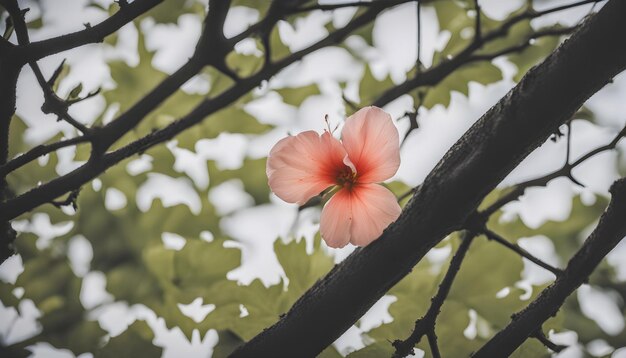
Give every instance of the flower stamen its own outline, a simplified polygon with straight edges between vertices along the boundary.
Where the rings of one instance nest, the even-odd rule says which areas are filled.
[[[348,166],[344,166],[343,168],[339,170],[336,176],[336,183],[341,186],[349,188],[353,186],[357,183],[357,173],[353,172],[353,170]]]

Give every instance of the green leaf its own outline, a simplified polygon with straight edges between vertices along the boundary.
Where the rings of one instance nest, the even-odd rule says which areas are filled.
[[[233,51],[229,53],[226,57],[226,62],[227,66],[235,72],[238,76],[243,78],[248,77],[255,74],[262,68],[264,60],[262,56],[258,57],[253,55],[244,55],[237,53]]]
[[[370,358],[387,357],[391,357],[395,351],[391,344],[388,342],[378,342],[367,346],[361,349],[351,353],[346,358]]]
[[[360,82],[359,91],[360,103],[368,105],[373,102],[386,90],[394,85],[389,75],[380,81],[375,78],[372,73],[371,69],[368,64],[365,69],[363,77]]]
[[[316,84],[312,84],[303,87],[293,88],[284,88],[275,90],[281,95],[284,102],[291,105],[298,107],[301,105],[304,100],[313,95],[320,94],[319,90]]]
[[[74,99],[78,97],[83,88],[82,83],[80,83],[74,87],[70,92],[68,98],[69,99]]]
[[[433,58],[433,65],[438,63],[444,60],[446,56],[453,56],[457,54],[463,49],[472,41],[473,37],[464,38],[462,35],[463,29],[473,29],[474,21],[467,14],[467,9],[463,7],[460,3],[453,1],[434,1],[432,4],[436,12],[439,25],[440,31],[446,30],[450,32],[450,38],[444,48],[441,52],[436,52]]]
[[[213,349],[213,358],[225,358],[229,356],[237,347],[244,343],[237,335],[227,330],[218,331],[219,339],[218,343]]]
[[[528,237],[538,235],[544,235],[551,239],[555,246],[557,254],[561,257],[562,261],[566,262],[580,247],[578,238],[581,232],[595,222],[607,206],[608,202],[606,198],[599,196],[596,197],[596,201],[593,205],[587,206],[583,204],[579,196],[573,199],[571,214],[568,219],[564,221],[548,221],[536,229],[532,229],[525,226],[522,221],[518,218],[514,220],[505,222],[500,220],[501,213],[499,212],[492,216],[488,224],[491,229],[513,242],[522,237]]]
[[[43,21],[41,17],[38,17],[38,18],[31,21],[27,23],[27,27],[30,29],[40,29],[43,25]]]
[[[151,17],[158,23],[176,23],[180,15],[188,13],[193,13],[202,16],[205,14],[205,6],[199,1],[186,1],[182,2],[177,0],[165,0],[145,14],[140,17],[138,21],[146,17]]]
[[[287,46],[282,42],[278,29],[278,26],[274,26],[270,34],[269,43],[271,51],[271,61],[277,61],[291,54],[291,52]],[[264,51],[268,51],[265,48]]]
[[[334,263],[331,257],[324,253],[320,246],[321,240],[318,233],[315,246],[311,255],[307,255],[306,250],[306,243],[303,237],[298,243],[295,240],[285,244],[277,240],[274,245],[274,250],[279,261],[289,281],[287,294],[293,302],[318,280],[326,274],[333,267]]]
[[[513,78],[514,81],[519,82],[525,73],[532,67],[541,61],[556,49],[560,41],[559,36],[553,36],[545,37],[546,36],[533,40],[533,44],[520,52],[509,55],[507,59],[518,68],[518,72]]]
[[[475,82],[485,85],[497,82],[503,79],[502,73],[498,67],[489,62],[482,62],[478,63],[470,63],[463,66],[455,71],[438,84],[428,90],[423,102],[423,106],[428,109],[433,107],[438,104],[448,107],[451,99],[451,92],[454,91],[461,93],[467,96],[469,93],[469,82]]]
[[[428,260],[421,260],[411,273],[404,278],[389,291],[388,294],[396,297],[397,301],[391,304],[389,308],[390,315],[394,318],[393,322],[379,326],[368,332],[369,336],[381,342],[392,341],[408,336],[414,327],[415,320],[425,314],[430,304],[431,297],[434,295],[438,283],[436,280],[438,275],[433,273]]]
[[[591,109],[586,106],[583,106],[575,113],[574,118],[577,119],[583,119],[593,123],[596,123],[596,118],[595,114]]]
[[[145,321],[136,321],[125,330],[122,334],[112,338],[109,341],[104,347],[94,352],[94,357],[99,358],[139,357],[159,357],[162,353],[162,348],[154,345],[152,341],[155,335]]]

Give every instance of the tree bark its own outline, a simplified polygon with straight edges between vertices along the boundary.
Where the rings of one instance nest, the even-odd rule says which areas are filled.
[[[13,60],[15,59],[12,55],[12,47],[7,44],[3,44],[0,60],[0,166],[7,162],[9,153],[10,123],[16,109],[16,89],[17,81],[22,65]],[[0,245],[0,262],[4,262],[8,257],[14,254],[13,241],[15,240],[16,234],[8,220],[0,220],[0,242],[5,244]],[[11,197],[11,192],[9,188],[4,175],[0,176],[0,203]]]
[[[522,81],[476,122],[448,152],[424,181],[397,221],[384,232],[380,239],[362,249],[357,250],[305,293],[280,320],[234,352],[232,357],[310,357],[320,353],[355,322],[396,283],[410,272],[414,266],[434,246],[450,233],[463,227],[469,215],[474,212],[483,198],[533,150],[542,143],[590,97],[626,67],[626,46],[621,45],[626,39],[626,22],[622,20],[626,10],[626,0],[612,0],[596,15],[587,20],[581,28],[542,63],[529,71]]]

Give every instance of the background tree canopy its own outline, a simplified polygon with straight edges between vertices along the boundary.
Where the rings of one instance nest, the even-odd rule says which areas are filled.
[[[624,152],[626,76],[618,75],[626,66],[626,1],[379,0],[371,2],[286,0],[262,1],[152,0],[116,1],[0,0],[4,36],[0,40],[0,231],[0,344],[2,356],[73,357],[230,356],[257,356],[384,357],[408,355],[458,357],[511,351],[515,357],[626,357],[626,244],[618,242],[626,235],[626,193]],[[270,192],[264,168],[269,149],[286,134],[325,128],[325,115],[334,129],[359,108],[377,104],[391,114],[400,132],[402,165],[387,185],[406,210],[398,221],[368,248],[329,249],[319,237],[319,199],[300,207],[284,203]]]

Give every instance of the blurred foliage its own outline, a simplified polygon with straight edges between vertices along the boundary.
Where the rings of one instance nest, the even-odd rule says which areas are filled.
[[[220,215],[209,198],[209,192],[224,182],[237,178],[257,206],[271,202],[265,176],[265,159],[247,154],[238,168],[224,168],[212,159],[204,159],[211,183],[206,187],[194,186],[191,176],[176,168],[175,149],[159,145],[145,153],[151,162],[149,170],[129,175],[129,160],[108,170],[98,180],[81,188],[76,213],[46,205],[17,219],[23,230],[16,241],[25,269],[14,284],[0,281],[0,299],[4,308],[20,310],[20,303],[31,300],[41,312],[39,333],[8,348],[15,354],[34,342],[46,342],[77,354],[93,351],[95,357],[159,356],[163,348],[155,344],[154,331],[143,319],[133,322],[120,334],[111,338],[94,317],[95,310],[112,303],[108,300],[87,309],[81,300],[83,277],[73,270],[69,257],[71,239],[79,235],[87,239],[94,251],[88,270],[105,274],[107,290],[113,301],[145,306],[163,319],[168,329],[179,328],[190,341],[196,331],[203,337],[208,330],[216,330],[220,340],[213,350],[215,357],[222,357],[278,320],[301,295],[335,265],[317,234],[311,251],[304,239],[288,241],[276,240],[273,248],[284,274],[277,284],[266,286],[258,279],[245,286],[227,278],[227,274],[242,264],[241,244],[224,232],[219,220],[231,214]],[[443,357],[467,357],[510,321],[510,314],[523,308],[545,286],[533,287],[530,297],[521,298],[525,291],[515,285],[522,279],[523,259],[500,246],[478,236],[471,248],[436,324],[440,343]],[[95,122],[102,126],[111,113],[120,114],[139,100],[168,75],[153,67],[155,53],[147,50],[141,23],[149,19],[158,24],[176,24],[182,14],[204,15],[202,2],[169,0],[137,19],[139,64],[132,66],[117,58],[108,61],[113,86],[102,93],[107,108]],[[396,299],[388,308],[394,320],[362,333],[368,345],[348,357],[379,357],[392,355],[391,341],[407,337],[416,319],[425,313],[447,268],[449,257],[440,263],[424,258],[412,272],[387,293]],[[550,238],[563,264],[579,248],[581,233],[593,224],[607,203],[603,197],[587,207],[576,196],[570,217],[562,222],[548,222],[536,229],[527,227],[520,218],[503,222],[500,212],[493,216],[488,226],[511,241],[540,234]],[[243,108],[260,95],[253,91],[177,137],[176,146],[198,156],[198,140],[217,138],[221,133],[241,134],[252,140],[271,131],[275,126],[261,122]],[[209,82],[206,94],[179,90],[115,145],[122,146],[185,115],[198,104],[223,92],[235,83],[216,69],[206,68],[199,77]],[[435,9],[440,30],[450,34],[446,44],[434,54],[433,67],[454,57],[474,40],[473,1],[428,1],[424,5]],[[453,91],[468,96],[471,82],[487,85],[503,80],[502,69],[488,60],[465,64],[437,84],[423,89],[423,107],[449,106]],[[137,193],[154,173],[183,181],[197,193],[201,209],[195,213],[185,204],[170,205],[156,198],[145,212],[136,205]],[[608,337],[595,322],[582,314],[574,296],[543,329],[577,331],[582,344],[601,337],[615,347],[626,346],[626,333]],[[16,194],[56,177],[61,158],[53,153],[10,174],[7,181]],[[395,84],[388,75],[376,76],[362,53],[341,43],[364,67],[358,88],[359,104],[368,105]],[[505,56],[518,69],[512,79],[518,82],[525,72],[549,54],[559,44],[559,38],[547,37],[538,39],[522,51]],[[478,54],[489,54],[526,42],[534,30],[530,21],[523,21],[512,27],[507,35],[482,48]],[[611,267],[605,262],[589,281],[596,287],[620,294],[623,303],[626,299],[626,289]],[[286,104],[298,108],[307,98],[321,94],[316,83],[295,87],[272,86]],[[38,214],[48,217],[53,226],[71,222],[71,229],[41,246],[39,236],[28,229]],[[226,59],[227,65],[241,77],[256,73],[264,64],[264,57],[233,52]],[[23,139],[29,126],[17,116],[12,122],[10,137],[11,157],[32,147]],[[271,60],[278,61],[291,53],[276,27],[270,34]],[[214,308],[199,322],[184,314],[180,307],[198,299]],[[529,340],[514,354],[519,357],[548,357],[548,351],[535,340]],[[106,209],[107,190],[116,189],[126,197],[127,205],[115,210]],[[269,1],[235,0],[232,5],[257,9],[260,18],[267,13]],[[175,233],[186,240],[180,251],[165,247],[162,233]],[[355,32],[369,47],[374,45],[373,22]],[[481,12],[483,35],[499,27],[506,19],[498,22]],[[76,162],[88,160],[88,145],[81,145],[69,155]],[[436,249],[456,251],[459,239],[454,233]],[[411,189],[400,181],[386,184],[398,196]],[[90,6],[112,14],[119,9],[116,3],[107,8],[93,2]],[[341,357],[333,345],[319,356]],[[30,28],[46,27],[46,23],[39,18],[28,23]],[[120,39],[116,35],[106,38],[105,46],[115,46]],[[293,26],[305,16],[300,14],[285,19]],[[584,107],[579,117],[593,120],[593,113]],[[424,339],[416,347],[431,354]],[[65,65],[59,83],[72,68]],[[80,83],[71,91],[76,95],[83,89]],[[510,289],[506,296],[497,295],[504,287]],[[260,39],[255,39],[257,48],[265,51]],[[413,68],[407,76],[414,76],[417,71]],[[497,190],[487,200],[501,194]],[[208,231],[213,239],[203,239]],[[470,311],[476,314],[472,323]]]

